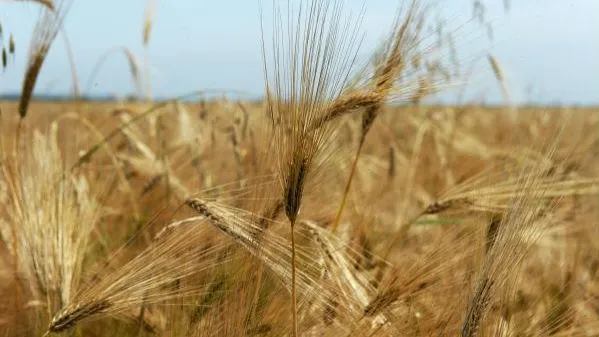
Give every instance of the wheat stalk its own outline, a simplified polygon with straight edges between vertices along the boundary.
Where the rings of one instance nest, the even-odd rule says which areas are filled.
[[[363,145],[367,135],[379,112],[386,98],[391,92],[394,82],[401,74],[405,67],[407,52],[412,46],[408,40],[411,27],[415,21],[416,15],[418,15],[417,5],[418,1],[413,0],[409,10],[404,21],[395,28],[383,49],[378,62],[373,80],[373,87],[369,93],[372,97],[369,102],[371,104],[364,104],[365,111],[362,116],[361,130],[359,142],[352,164],[349,177],[346,184],[342,199],[335,218],[332,228],[333,234],[337,231],[350,190],[351,186]],[[326,116],[331,116],[331,119],[341,114],[343,112],[329,111]]]
[[[316,161],[332,133],[330,127],[313,127],[323,122],[324,113],[338,101],[355,55],[352,50],[354,41],[346,38],[351,34],[351,23],[344,24],[341,20],[341,5],[337,2],[328,3],[310,0],[305,6],[301,5],[296,18],[288,17],[287,28],[295,33],[288,35],[284,33],[279,11],[275,10],[274,60],[274,73],[271,73],[263,42],[264,63],[266,79],[267,105],[275,131],[275,140],[278,146],[278,172],[283,191],[282,196],[285,212],[291,227],[292,312],[293,324],[293,336],[298,336],[298,328],[295,285],[296,281],[295,225],[299,214],[306,183],[317,168]],[[344,102],[353,106],[355,103]]]

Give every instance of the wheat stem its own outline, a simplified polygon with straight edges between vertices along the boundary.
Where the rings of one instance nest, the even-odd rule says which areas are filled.
[[[361,141],[358,148],[353,162],[348,180],[345,189],[343,197],[336,216],[334,224],[332,228],[332,232],[336,234],[340,221],[347,199],[355,173],[358,161],[363,145],[363,141]]]
[[[295,225],[295,220],[291,220],[291,251],[292,279],[291,285],[292,307],[292,312],[293,332],[292,336],[297,337],[298,335],[297,308],[296,285],[296,260],[295,237],[295,233],[294,229]]]

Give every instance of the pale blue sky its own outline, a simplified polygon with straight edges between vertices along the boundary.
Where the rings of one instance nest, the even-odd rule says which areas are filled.
[[[437,0],[437,6],[456,32],[458,52],[463,66],[474,66],[467,99],[501,102],[501,96],[485,57],[488,52],[494,55],[504,68],[511,95],[516,102],[532,101],[547,103],[599,104],[599,0],[512,0],[510,13],[504,13],[501,0],[488,0],[487,19],[491,20],[494,27],[494,40],[490,41],[482,27],[471,22],[471,0]],[[259,0],[157,0],[152,38],[148,55],[151,65],[153,93],[158,96],[169,97],[201,89],[220,89],[239,90],[256,95],[263,94],[263,80],[260,45]],[[65,23],[65,28],[71,42],[81,83],[84,88],[96,61],[108,50],[115,47],[127,46],[143,60],[141,36],[146,0],[74,0]],[[0,94],[19,91],[26,60],[27,44],[39,12],[38,6],[29,3],[0,1],[0,20],[5,31],[14,33],[17,44],[16,62],[0,77]],[[360,50],[362,55],[368,55],[388,30],[401,0],[346,0],[345,8],[356,11],[366,2],[363,24],[364,42]],[[35,92],[42,94],[68,93],[70,85],[70,71],[63,40],[59,35],[43,70]],[[126,60],[121,54],[115,53],[105,63],[87,94],[125,94],[133,91]],[[457,97],[455,91],[445,93],[445,98]],[[262,6],[269,8],[272,0],[263,0]],[[265,25],[270,25],[267,14]]]

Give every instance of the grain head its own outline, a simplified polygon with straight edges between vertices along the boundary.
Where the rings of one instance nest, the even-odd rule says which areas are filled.
[[[142,41],[144,46],[146,47],[148,46],[150,41],[151,33],[154,17],[155,1],[151,0],[147,3],[144,15],[143,35],[143,39]]]
[[[6,49],[4,46],[2,49],[2,64],[3,70],[5,70],[8,64],[8,58],[7,54]]]
[[[62,26],[65,17],[70,6],[70,0],[60,0],[56,6],[51,2],[52,7],[48,7],[42,11],[41,16],[36,25],[30,43],[27,66],[23,81],[19,103],[19,114],[22,119],[27,115],[28,107],[32,97],[39,74],[52,44]]]
[[[9,52],[13,57],[15,53],[15,43],[14,36],[15,35],[11,34],[9,40]]]

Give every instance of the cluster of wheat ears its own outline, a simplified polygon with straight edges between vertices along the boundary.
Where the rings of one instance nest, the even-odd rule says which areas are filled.
[[[68,1],[47,1],[32,41],[20,102],[0,104],[0,336],[368,336],[591,336],[599,334],[599,252],[596,199],[599,189],[599,164],[593,156],[599,149],[598,114],[582,109],[524,109],[508,115],[501,108],[420,106],[419,101],[451,82],[443,43],[427,30],[428,8],[418,1],[405,2],[388,36],[367,64],[358,68],[359,17],[345,19],[340,1],[311,0],[273,12],[273,36],[262,40],[266,97],[262,103],[219,99],[185,104],[183,98],[155,103],[92,103],[81,101],[58,104],[31,101],[36,80],[68,9]],[[150,42],[151,21],[144,23],[144,46]],[[499,62],[490,56],[494,72],[501,81]],[[128,51],[133,77],[140,75]],[[388,102],[410,102],[411,106],[393,107]]]

